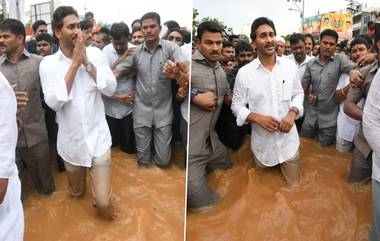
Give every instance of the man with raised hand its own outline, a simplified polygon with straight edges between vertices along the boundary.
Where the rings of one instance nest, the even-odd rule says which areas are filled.
[[[114,219],[115,215],[111,200],[111,138],[105,117],[104,106],[101,95],[112,96],[116,87],[116,81],[101,50],[93,47],[85,48],[86,39],[81,32],[79,26],[79,19],[76,10],[68,6],[61,6],[54,11],[52,22],[53,31],[60,44],[60,50],[53,55],[46,56],[41,63],[40,68],[41,80],[46,104],[56,111],[56,119],[59,127],[58,131],[57,148],[58,153],[64,160],[67,173],[70,194],[75,197],[84,196],[86,183],[86,169],[89,168],[90,172],[92,193],[99,215],[106,219]]]

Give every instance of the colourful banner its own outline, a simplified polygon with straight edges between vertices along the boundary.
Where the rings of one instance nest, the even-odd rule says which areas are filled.
[[[335,30],[338,34],[339,36],[339,40],[344,40],[353,38],[352,37],[352,15],[349,13],[329,13],[327,14],[322,14],[320,24],[321,22],[321,31],[325,30],[326,29],[331,29]]]
[[[320,26],[321,16],[315,16],[311,17],[304,19],[303,28],[303,33],[309,33],[313,35],[314,36],[319,36],[320,32]]]

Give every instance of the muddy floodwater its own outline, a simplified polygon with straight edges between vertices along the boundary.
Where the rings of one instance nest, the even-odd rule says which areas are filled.
[[[161,169],[153,165],[147,169],[138,167],[136,163],[136,156],[126,154],[116,149],[112,151],[113,166],[112,171],[113,202],[118,215],[117,220],[110,222],[104,221],[96,216],[96,210],[93,206],[89,187],[83,199],[75,200],[68,195],[67,179],[65,173],[59,173],[55,171],[54,176],[56,184],[56,192],[49,197],[38,195],[26,177],[24,181],[25,193],[24,207],[25,217],[25,241],[149,241],[154,240],[161,241],[182,241],[184,236],[185,172],[183,165],[183,152],[181,148],[173,148],[175,162],[169,169]]]
[[[238,151],[230,155],[235,164],[231,170],[214,172],[209,177],[209,183],[223,196],[222,200],[209,211],[202,213],[188,213],[187,218],[187,241],[307,241],[367,241],[371,223],[372,209],[371,184],[360,187],[353,185],[347,184],[345,180],[350,167],[351,153],[336,153],[335,147],[327,148],[320,148],[313,140],[301,140],[302,176],[302,185],[298,188],[288,188],[279,168],[263,169],[258,169],[254,166],[248,138],[243,147]]]

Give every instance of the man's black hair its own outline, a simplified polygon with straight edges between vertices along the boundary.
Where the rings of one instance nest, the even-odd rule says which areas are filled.
[[[5,19],[0,25],[0,30],[6,31],[10,31],[12,34],[17,35],[22,35],[25,42],[26,32],[24,25],[18,20],[9,18],[7,19]]]
[[[206,21],[198,25],[197,32],[197,36],[199,41],[201,41],[202,36],[204,32],[219,33],[220,33],[222,37],[222,30],[220,26],[215,22],[211,21]]]
[[[183,37],[183,42],[186,43],[190,43],[191,41],[191,33],[189,31],[185,30],[183,30],[181,29]]]
[[[243,41],[240,41],[235,47],[235,55],[238,56],[240,52],[246,51],[247,52],[253,52],[252,46],[249,44]]]
[[[101,31],[93,33],[93,37],[96,35],[102,36],[103,40],[106,44],[110,43],[110,35],[105,32],[99,32]]]
[[[116,23],[112,24],[110,31],[110,34],[113,40],[117,40],[115,41],[122,39],[123,37],[128,38],[129,38],[130,33],[129,28],[124,22],[119,22],[121,23]]]
[[[264,25],[268,25],[273,29],[275,36],[276,34],[276,30],[273,21],[266,17],[261,17],[254,20],[251,26],[251,32],[250,36],[252,40],[255,40],[256,38],[256,31],[260,26]]]
[[[360,37],[366,39],[367,43],[368,41],[369,47],[370,48],[372,48],[374,45],[374,41],[372,37],[371,37],[367,34],[361,34],[357,37]]]
[[[166,27],[167,25],[168,30],[175,29],[180,29],[180,26],[176,21],[172,20],[168,20],[170,21],[166,21],[164,24]]]
[[[36,38],[36,43],[40,42],[41,41],[45,41],[49,43],[51,46],[53,42],[53,39],[51,35],[47,33],[45,33],[38,35]]]
[[[47,26],[47,23],[43,20],[37,20],[37,21],[33,23],[32,28],[33,32],[36,32],[38,28],[38,27],[42,25]]]
[[[315,43],[316,45],[314,38],[312,34],[308,33],[303,35],[305,36],[304,37],[306,41],[306,38],[310,38],[312,42],[312,46],[314,49]]]
[[[360,44],[364,44],[368,50],[370,47],[370,46],[368,42],[365,38],[359,36],[357,37],[356,37],[351,41],[350,46],[350,52],[351,50],[355,45]]]
[[[147,19],[151,19],[156,20],[159,25],[161,25],[161,21],[160,16],[158,13],[154,12],[150,12],[146,13],[142,16],[140,21],[142,25],[142,22]]]
[[[339,37],[337,32],[331,29],[327,29],[323,31],[322,31],[320,35],[320,43],[325,36],[329,36],[335,38],[337,43]]]
[[[86,12],[85,15],[85,19],[92,18],[90,19],[94,19],[94,13],[92,12]]]
[[[239,35],[231,34],[233,35],[228,36],[228,39],[231,43],[234,38],[235,38],[239,39]]]
[[[87,20],[83,20],[81,21],[80,21],[79,25],[81,30],[88,30],[93,28],[93,25],[91,21]]]
[[[223,43],[223,48],[229,47],[233,47],[232,43],[229,41],[224,40]]]
[[[300,41],[305,42],[305,36],[303,34],[299,33],[293,33],[290,37],[289,41],[291,46],[296,44]]]
[[[76,15],[74,16],[79,17],[77,12],[73,7],[69,6],[61,6],[56,9],[53,14],[52,25],[52,29],[54,33],[56,29],[57,30],[58,30],[62,28],[64,23],[63,24],[63,19],[67,16],[72,15]]]
[[[131,27],[133,30],[133,26],[135,23],[139,23],[141,26],[141,19],[136,19],[132,22]]]

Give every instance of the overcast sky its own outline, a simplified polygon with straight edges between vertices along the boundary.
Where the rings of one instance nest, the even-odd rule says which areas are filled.
[[[199,20],[207,16],[215,17],[221,20],[229,27],[233,28],[234,33],[244,33],[249,35],[251,24],[255,18],[264,16],[268,17],[274,21],[278,35],[286,35],[286,34],[299,31],[301,24],[300,12],[288,10],[290,8],[297,8],[292,1],[282,0],[210,0],[194,0],[194,7],[198,9],[199,14],[198,18]],[[346,8],[347,4],[346,0],[305,0],[305,17],[316,15],[319,13],[326,13],[330,11],[335,11]],[[373,6],[380,7],[380,0],[362,0],[361,3],[367,3],[368,7]],[[298,4],[300,8],[302,8],[299,2]]]
[[[160,14],[162,23],[168,20],[176,20],[181,26],[185,26],[189,29],[191,29],[192,21],[192,0],[137,0],[133,1],[129,0],[59,0],[58,2],[62,5],[70,5],[77,9],[79,15],[84,15],[85,10],[94,12],[95,20],[110,23],[123,21],[130,25],[134,19],[139,19],[145,12],[155,11]],[[46,2],[46,0],[25,0],[25,10],[29,10],[31,4]]]

